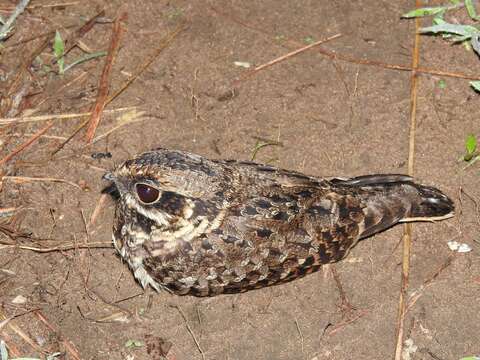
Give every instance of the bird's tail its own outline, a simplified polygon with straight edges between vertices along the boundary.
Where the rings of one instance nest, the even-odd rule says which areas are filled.
[[[422,185],[415,183],[411,177],[403,175],[367,175],[343,180],[334,178],[333,183],[339,186],[345,185],[351,187],[358,187],[358,196],[360,196],[365,207],[365,226],[360,238],[364,238],[386,229],[399,222],[420,221],[429,221],[442,220],[453,216],[454,206],[452,200],[436,188]]]

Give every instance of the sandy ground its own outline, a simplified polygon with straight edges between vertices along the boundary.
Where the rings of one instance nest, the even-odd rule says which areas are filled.
[[[29,346],[10,325],[1,329],[0,336],[18,356],[43,356],[47,353],[68,350],[64,358],[73,359],[74,347],[82,359],[160,359],[169,342],[168,359],[391,359],[394,355],[402,257],[402,225],[360,243],[345,261],[334,265],[352,310],[344,307],[330,268],[288,284],[237,295],[203,299],[143,291],[109,245],[114,204],[108,197],[94,223],[89,221],[101,197],[103,173],[134,154],[159,146],[186,150],[216,158],[250,159],[259,138],[281,143],[258,150],[256,160],[318,176],[348,176],[372,173],[405,173],[407,168],[410,116],[410,72],[333,59],[321,53],[326,50],[353,58],[409,66],[412,58],[414,21],[400,20],[400,15],[413,7],[413,1],[174,1],[83,1],[61,7],[34,7],[18,19],[15,34],[5,42],[0,61],[2,96],[21,62],[44,38],[15,46],[17,42],[57,28],[65,35],[105,7],[107,20],[126,11],[125,33],[111,74],[111,89],[117,89],[151,57],[167,36],[184,24],[186,28],[173,39],[141,76],[108,106],[108,110],[132,105],[145,112],[145,119],[120,128],[89,147],[84,147],[83,131],[53,156],[49,156],[84,119],[56,120],[48,133],[3,166],[3,175],[61,178],[82,186],[83,190],[65,183],[3,181],[1,207],[22,207],[14,217],[3,218],[0,251],[0,302],[5,316],[22,314],[27,310],[40,309],[40,313],[26,313],[10,322],[34,342]],[[463,150],[466,133],[480,134],[478,96],[469,88],[467,80],[420,74],[417,93],[415,176],[423,182],[443,189],[457,203],[457,217],[437,224],[415,224],[408,296],[420,295],[407,314],[405,339],[409,339],[411,355],[404,359],[455,359],[480,353],[480,258],[478,202],[480,198],[478,165],[463,171],[457,161]],[[38,110],[37,114],[79,113],[92,109],[105,58],[85,62],[62,75],[41,72],[52,59],[51,47],[47,47],[30,68],[22,111]],[[452,46],[438,38],[421,37],[420,64],[423,68],[478,74],[479,60],[462,46]],[[26,123],[2,128],[2,159],[46,123]],[[259,66],[307,44],[341,33],[341,37],[246,77],[248,70],[234,62]],[[80,41],[93,52],[108,49],[112,23],[97,24]],[[55,247],[87,242],[103,243],[105,248],[56,251],[41,253],[7,245]],[[120,123],[120,113],[104,115],[96,134],[103,134]],[[446,244],[450,239],[469,244],[474,251],[464,254],[453,253]],[[84,53],[76,48],[65,57],[69,64]],[[111,152],[112,158],[94,159],[92,153]],[[14,5],[14,1],[0,1],[0,9]],[[53,329],[47,327],[38,314],[42,314]],[[32,1],[33,5],[51,4],[46,1]],[[446,88],[439,87],[440,79],[446,80]]]

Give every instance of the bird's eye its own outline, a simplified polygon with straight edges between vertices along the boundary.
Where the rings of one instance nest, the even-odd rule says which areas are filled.
[[[137,195],[140,201],[146,204],[150,204],[153,203],[158,200],[160,194],[159,190],[154,187],[148,185],[143,183],[137,183],[135,186]]]

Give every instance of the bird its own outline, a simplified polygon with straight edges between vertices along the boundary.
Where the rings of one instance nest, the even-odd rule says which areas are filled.
[[[433,221],[446,219],[454,215],[454,202],[437,188],[419,184],[405,174],[376,174],[345,178],[321,178],[250,161],[209,159],[186,151],[159,148],[134,156],[103,176],[111,183],[106,189],[117,199],[113,224],[113,243],[120,256],[127,262],[135,277],[144,288],[150,286],[158,291],[164,290],[177,295],[191,295],[200,297],[239,293],[288,282],[319,270],[322,265],[336,262],[346,257],[351,249],[361,240],[383,231],[398,223],[414,221]]]

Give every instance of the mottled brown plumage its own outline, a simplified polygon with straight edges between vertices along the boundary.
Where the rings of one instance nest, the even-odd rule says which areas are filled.
[[[212,296],[223,293],[236,293],[289,281],[318,270],[321,265],[341,260],[358,241],[402,221],[441,219],[451,216],[454,208],[452,201],[437,189],[416,184],[410,177],[402,175],[375,175],[344,179],[321,179],[265,165],[231,160],[210,160],[187,152],[159,149],[144,153],[124,163],[105,177],[112,181],[119,195],[113,229],[113,237],[116,248],[132,269],[136,278],[145,286],[149,284],[157,290],[163,288],[180,295]]]

